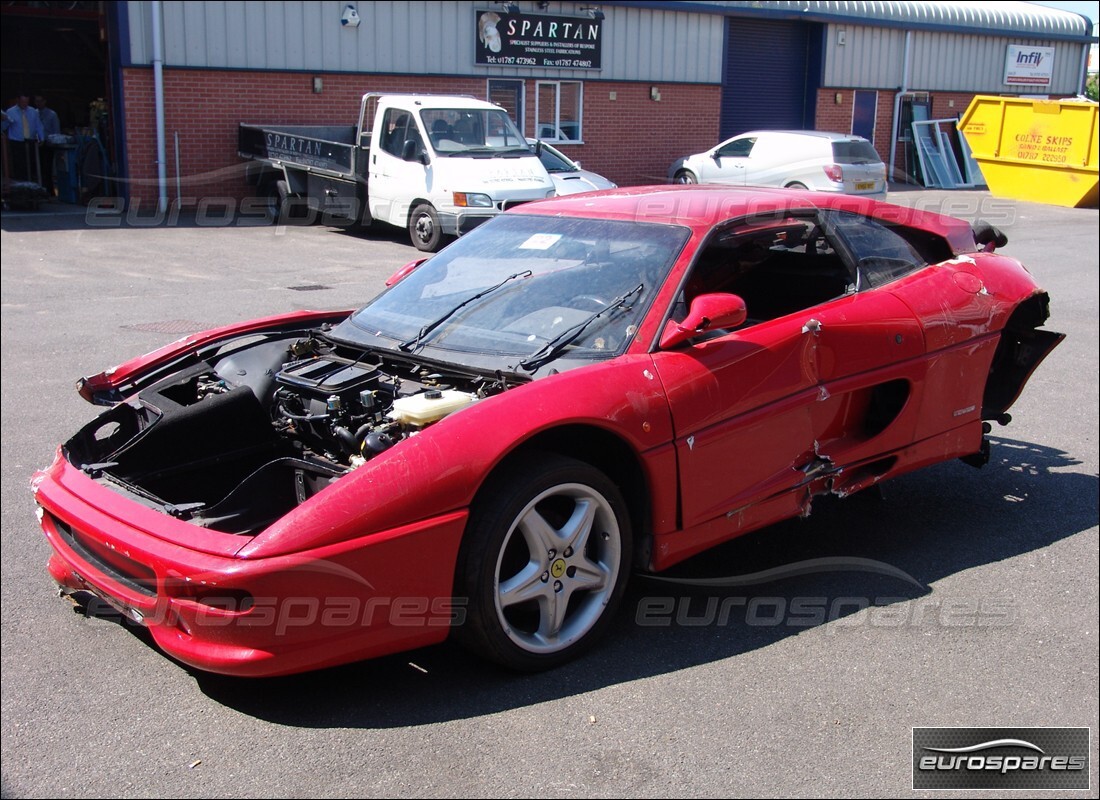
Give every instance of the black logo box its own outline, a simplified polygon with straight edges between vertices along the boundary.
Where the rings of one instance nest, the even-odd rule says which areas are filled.
[[[1048,789],[1077,790],[1090,788],[1090,728],[913,728],[913,788],[934,790],[951,789],[1041,790]]]

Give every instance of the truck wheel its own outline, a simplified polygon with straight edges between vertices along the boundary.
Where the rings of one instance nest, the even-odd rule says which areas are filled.
[[[435,252],[440,248],[443,238],[438,216],[434,207],[429,204],[420,204],[414,208],[409,221],[409,232],[412,243],[418,250],[426,252]]]
[[[317,217],[311,210],[305,198],[291,194],[289,186],[286,180],[278,180],[269,184],[266,194],[268,217],[273,224],[307,226],[314,223]]]
[[[285,181],[280,180],[268,183],[265,194],[267,217],[272,224],[278,224],[284,221],[282,217],[288,193],[287,186]]]

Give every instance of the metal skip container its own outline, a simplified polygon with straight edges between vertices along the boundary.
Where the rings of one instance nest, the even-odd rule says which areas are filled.
[[[1098,104],[1083,100],[1038,100],[1019,97],[979,96],[974,98],[958,123],[958,129],[965,137],[993,195],[1068,207],[1096,207],[1098,203]]]

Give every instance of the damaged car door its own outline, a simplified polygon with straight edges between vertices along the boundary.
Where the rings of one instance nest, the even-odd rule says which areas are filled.
[[[882,434],[893,429],[910,394],[912,379],[899,364],[923,353],[920,325],[904,303],[886,292],[862,291],[856,266],[825,211],[803,210],[765,220],[743,220],[717,229],[701,252],[685,281],[673,320],[701,293],[733,293],[744,300],[748,318],[743,326],[731,331],[708,331],[681,347],[656,354],[655,364],[669,393],[680,479],[683,545],[693,552],[747,529],[808,511],[813,495],[843,487],[848,465],[867,460],[905,436],[895,431],[882,446]]]

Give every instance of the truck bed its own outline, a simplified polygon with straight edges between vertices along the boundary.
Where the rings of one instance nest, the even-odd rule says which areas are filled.
[[[240,123],[238,138],[238,152],[242,158],[263,159],[349,177],[355,172],[356,126],[315,126],[265,125]]]

